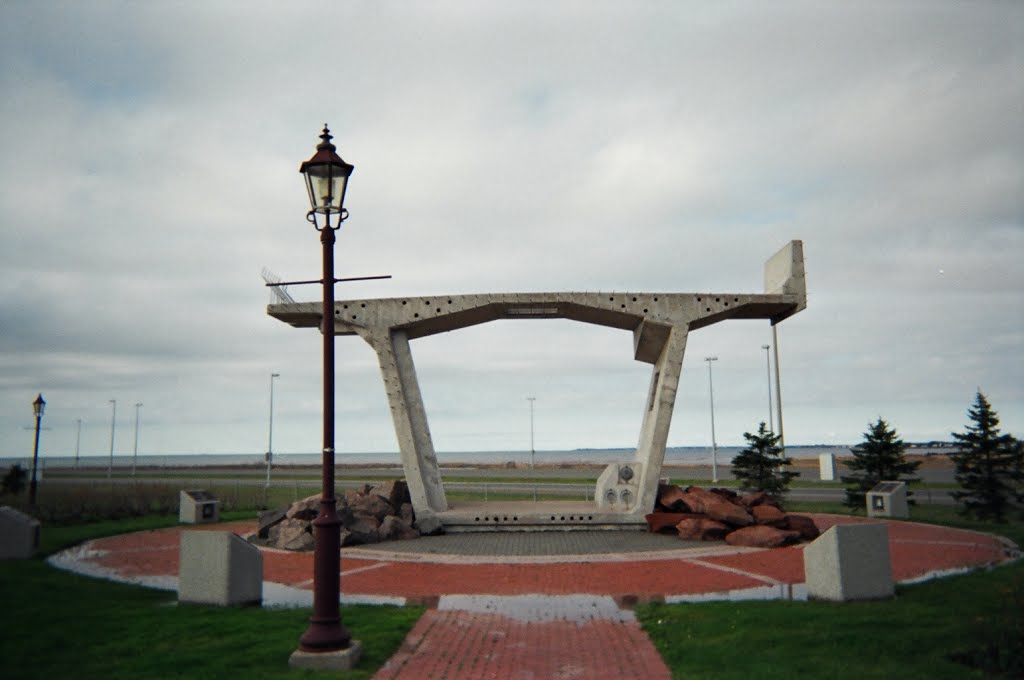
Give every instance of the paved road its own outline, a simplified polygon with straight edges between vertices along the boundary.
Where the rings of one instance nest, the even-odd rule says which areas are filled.
[[[525,468],[457,467],[441,467],[441,473],[444,478],[503,478],[519,480],[533,476],[539,479],[575,479],[595,481],[604,468],[600,466],[553,467],[545,466],[532,470]],[[208,475],[219,477],[265,480],[265,468],[241,468],[196,467],[187,470],[191,477]],[[400,477],[403,473],[400,465],[382,466],[337,467],[337,476],[347,478],[361,478]],[[662,476],[683,479],[712,480],[711,466],[685,466],[667,465],[662,468]],[[311,479],[319,477],[318,466],[275,466],[271,474],[274,480]],[[954,472],[952,468],[930,468],[917,471],[917,476],[927,483],[954,483]],[[800,475],[799,482],[820,482],[818,467],[810,468],[798,469]],[[91,478],[106,478],[106,467],[82,468],[77,474]],[[734,480],[729,464],[718,465],[719,478],[723,480]],[[59,475],[76,474],[71,468],[55,468],[46,472],[55,477]],[[140,468],[138,476],[142,477],[157,470]],[[114,468],[117,473],[124,474],[127,470]],[[176,470],[170,469],[159,473],[172,472]],[[839,473],[843,474],[844,470],[840,468]]]
[[[523,494],[528,496],[532,494],[590,500],[593,498],[594,482],[587,478],[586,471],[572,470],[558,470],[553,472],[576,474],[544,475],[548,478],[581,476],[580,483],[564,483],[511,481],[507,482],[447,481],[445,485],[446,492],[482,493],[486,495]],[[148,478],[141,472],[137,478],[116,477],[109,481],[105,476],[80,476],[69,478],[49,476],[44,484],[76,484],[86,482],[94,484],[154,484],[194,488],[205,485],[231,485],[249,487],[264,487],[265,478],[250,476],[230,478],[205,478],[201,476]],[[800,501],[841,502],[844,497],[844,489],[831,487],[797,487],[790,490],[789,498]],[[312,494],[319,486],[319,480],[308,477],[304,479],[276,475],[272,481],[275,488],[309,489]],[[379,475],[400,475],[399,470],[364,469],[369,474],[363,479],[344,479],[338,481],[338,488],[356,488],[379,481]],[[955,501],[947,490],[916,489],[914,499],[921,503],[952,505]],[[469,477],[464,470],[459,468],[459,476]],[[516,477],[521,480],[523,471],[508,471],[518,473]],[[346,476],[355,471],[345,471]],[[486,474],[491,477],[504,475]],[[484,470],[485,474],[495,470]]]

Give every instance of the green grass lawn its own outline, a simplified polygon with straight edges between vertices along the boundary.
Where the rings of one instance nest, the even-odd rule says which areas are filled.
[[[289,670],[287,660],[308,624],[310,609],[224,608],[177,604],[175,593],[108,582],[58,570],[39,559],[0,562],[0,677],[7,678],[190,678],[368,678],[391,656],[424,610],[418,607],[343,606],[343,622],[364,646],[362,659],[355,670],[342,675]],[[43,529],[41,541],[43,554],[96,537],[176,525],[178,517],[166,515]],[[250,518],[253,512],[235,512],[224,519]]]
[[[951,678],[1024,677],[1024,562],[1018,561],[1005,567],[898,588],[896,597],[889,601],[838,603],[814,602],[727,602],[671,605],[651,604],[636,607],[640,621],[676,677],[689,679],[897,678],[901,680]],[[957,516],[954,508],[939,505],[913,508],[914,520],[998,533],[1024,546],[1024,521],[1000,525],[970,521]],[[1004,668],[1004,675],[988,675],[950,658],[957,654],[970,653],[979,663]],[[842,505],[791,503],[788,508],[800,512],[842,512]]]

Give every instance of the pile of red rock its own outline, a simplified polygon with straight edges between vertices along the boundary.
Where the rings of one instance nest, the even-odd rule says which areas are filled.
[[[337,513],[341,522],[341,546],[375,543],[382,541],[417,538],[421,534],[415,527],[415,519],[406,482],[399,480],[373,485],[366,485],[362,489],[350,491],[337,498]],[[320,495],[315,495],[295,502],[284,508],[258,513],[258,531],[246,537],[253,544],[294,551],[312,550],[314,546],[311,522],[319,513]]]
[[[811,518],[783,512],[776,501],[763,491],[741,495],[730,489],[719,488],[705,489],[693,486],[684,489],[675,485],[660,485],[655,512],[646,516],[650,532],[675,530],[681,540],[724,540],[731,545],[754,547],[777,547],[817,538],[820,532]]]

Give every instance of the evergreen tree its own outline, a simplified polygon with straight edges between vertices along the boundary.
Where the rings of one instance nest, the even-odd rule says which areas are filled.
[[[956,467],[956,480],[963,490],[953,492],[954,498],[964,504],[960,514],[971,515],[982,520],[992,519],[998,522],[1005,522],[1007,516],[1014,505],[1024,504],[1024,477],[1022,473],[1021,444],[1010,435],[1000,434],[998,416],[984,395],[978,390],[973,406],[967,411],[972,424],[967,425],[964,433],[953,433],[958,451],[950,456]]]
[[[18,494],[25,489],[26,485],[27,471],[22,468],[19,464],[11,465],[9,470],[2,480],[2,493],[7,494]]]
[[[882,481],[902,481],[909,484],[921,480],[905,475],[912,475],[922,463],[918,461],[907,461],[904,454],[907,447],[906,443],[900,439],[895,429],[880,417],[874,424],[869,424],[869,430],[863,434],[865,440],[850,450],[854,459],[841,462],[854,473],[840,478],[847,485],[844,503],[848,507],[864,509],[866,493]]]
[[[756,435],[745,431],[743,435],[749,446],[732,459],[732,473],[741,484],[743,490],[761,490],[767,492],[772,498],[777,498],[787,491],[790,480],[800,473],[781,469],[792,464],[791,459],[784,457],[778,444],[780,437],[768,430],[762,420]]]

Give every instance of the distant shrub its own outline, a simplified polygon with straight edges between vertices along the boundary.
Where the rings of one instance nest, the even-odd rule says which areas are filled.
[[[115,520],[154,514],[167,514],[176,513],[178,508],[178,490],[170,487],[152,485],[50,484],[40,488],[35,507],[29,508],[26,503],[22,510],[31,514],[44,523],[63,524],[74,524],[105,520]]]
[[[221,511],[266,509],[267,505],[266,490],[261,486],[240,485],[234,481],[208,484],[199,482],[184,487],[180,485],[141,483],[107,483],[45,484],[40,487],[36,506],[30,507],[25,496],[6,497],[3,503],[11,505],[37,518],[42,522],[65,525],[105,520],[115,520],[157,514],[177,514],[179,509],[179,492],[183,488],[208,490],[221,501]]]
[[[16,495],[21,493],[26,488],[27,471],[22,468],[19,464],[13,464],[2,480],[2,494],[6,495],[9,494]]]

